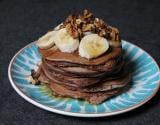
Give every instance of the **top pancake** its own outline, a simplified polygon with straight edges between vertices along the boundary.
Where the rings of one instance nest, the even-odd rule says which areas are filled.
[[[53,47],[49,49],[40,49],[39,47],[39,51],[42,56],[42,58],[46,59],[47,60],[58,62],[67,62],[75,64],[88,65],[98,65],[103,64],[110,60],[113,60],[119,58],[122,54],[122,48],[118,47],[119,48],[110,48],[107,52],[100,56],[94,59],[89,60],[80,56],[79,55],[77,51],[73,53],[64,53],[60,51],[55,47]]]

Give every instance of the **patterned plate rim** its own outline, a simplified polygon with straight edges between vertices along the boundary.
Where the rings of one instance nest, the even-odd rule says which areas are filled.
[[[53,108],[50,107],[45,105],[38,102],[37,102],[26,95],[16,86],[16,84],[12,78],[11,72],[12,66],[13,63],[15,58],[26,48],[31,45],[35,43],[36,42],[33,42],[29,44],[22,48],[14,55],[9,64],[8,69],[8,74],[9,80],[12,86],[17,93],[23,98],[27,101],[35,106],[39,107],[40,108],[51,112],[56,113],[63,115],[79,117],[100,117],[111,116],[124,113],[132,110],[137,108],[141,106],[147,102],[154,97],[154,96],[158,91],[160,87],[160,83],[158,83],[158,85],[156,89],[154,91],[147,99],[128,108],[124,109],[111,112],[97,113],[77,113],[66,111],[64,111]],[[143,49],[132,43],[128,42],[124,40],[121,41],[124,42],[125,42],[130,44],[136,47],[146,53],[148,57],[149,56],[152,59],[157,68],[159,73],[160,73],[160,71],[159,67],[157,63],[151,55]]]

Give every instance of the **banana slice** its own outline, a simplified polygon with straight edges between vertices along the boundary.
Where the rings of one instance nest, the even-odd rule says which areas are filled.
[[[53,46],[54,44],[54,39],[55,31],[49,31],[51,32],[47,32],[46,34],[39,38],[37,42],[36,41],[37,46],[43,49],[47,49]]]
[[[66,52],[70,53],[75,51],[75,49],[76,51],[79,45],[79,40],[78,39],[74,39],[73,37],[69,35],[69,32],[68,34],[65,28],[62,29],[61,29],[57,31],[56,32],[55,37],[55,41],[54,41],[56,45],[60,50],[60,51],[65,52]]]
[[[84,36],[81,41],[80,43],[79,50],[79,55],[82,57],[84,57],[88,59],[95,58],[101,55],[108,50],[109,46],[109,45],[108,41],[104,38],[99,36],[96,34],[89,34],[91,35]]]

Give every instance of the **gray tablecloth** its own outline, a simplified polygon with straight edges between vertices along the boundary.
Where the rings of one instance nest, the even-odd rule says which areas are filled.
[[[67,15],[73,12],[81,10],[87,8],[94,12],[97,17],[103,18],[107,22],[112,25],[117,26],[120,30],[122,38],[136,44],[144,49],[148,52],[154,57],[157,62],[160,62],[160,2],[152,0],[131,0],[133,1],[125,0],[116,0],[118,1],[110,0],[30,0],[32,1],[26,0],[0,0],[0,69],[0,125],[52,125],[56,124],[85,125],[91,124],[104,125],[149,125],[160,125],[160,94],[158,94],[150,101],[143,106],[137,109],[124,114],[119,115],[111,117],[99,118],[94,118],[90,119],[86,118],[77,118],[60,115],[43,110],[27,102],[23,99],[14,91],[9,82],[7,74],[7,70],[9,62],[13,56],[16,52],[27,44],[35,40],[47,31],[63,21]]]

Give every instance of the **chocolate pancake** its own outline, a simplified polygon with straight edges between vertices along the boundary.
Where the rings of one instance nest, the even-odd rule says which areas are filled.
[[[65,70],[70,69],[74,69],[72,68],[78,67],[82,69],[82,71],[81,73],[85,72],[83,73],[87,72],[87,69],[89,73],[104,72],[111,71],[115,69],[117,65],[121,64],[122,60],[123,61],[121,57],[113,59],[112,59],[103,64],[97,65],[91,65],[93,66],[79,64],[75,64],[68,62],[61,62],[57,61],[59,62],[54,61],[50,61],[46,59],[43,59],[43,63],[51,65],[54,67],[60,67],[60,68]],[[81,56],[80,58],[82,58]]]
[[[105,75],[106,76],[107,74],[110,75],[114,74],[119,72],[122,67],[123,67],[124,63],[123,61],[118,62],[116,66],[115,66],[111,69],[106,70],[108,71],[96,71],[89,69],[87,68],[89,67],[80,67],[82,66],[78,67],[79,66],[75,67],[60,67],[54,66],[47,61],[43,60],[42,63],[45,67],[51,71],[55,72],[55,73],[67,76],[76,77],[99,77],[99,78]]]
[[[122,75],[124,76],[118,77],[120,78],[104,81],[103,81],[100,83],[87,87],[83,88],[84,89],[79,89],[79,91],[84,92],[93,92],[91,93],[96,92],[100,92],[109,91],[115,89],[121,88],[126,86],[127,84],[128,83],[129,83],[131,75],[127,72]]]
[[[91,60],[85,59],[87,58],[80,57],[77,51],[73,53],[64,53],[59,51],[56,47],[53,47],[49,49],[40,49],[39,47],[39,51],[43,58],[51,61],[66,62],[67,62],[80,65],[87,65],[92,66],[96,65],[105,64],[107,61],[120,57],[122,53],[122,49],[120,48],[112,48],[108,51],[99,57]]]
[[[108,98],[114,95],[120,91],[119,89],[115,89],[110,91],[102,92],[91,93],[76,91],[69,90],[64,87],[60,85],[55,83],[51,83],[50,85],[49,83],[49,87],[53,90],[53,95],[63,97],[69,97],[79,99],[83,99],[91,103],[92,104],[99,104],[101,103]]]

